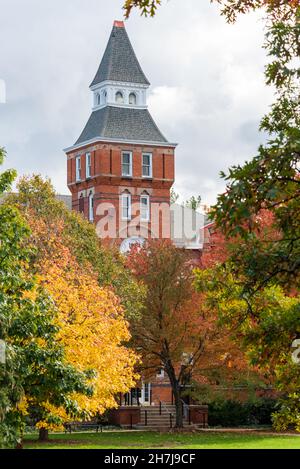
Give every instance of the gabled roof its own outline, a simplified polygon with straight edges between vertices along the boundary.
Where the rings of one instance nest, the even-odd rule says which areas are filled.
[[[143,72],[135,54],[124,26],[124,23],[120,21],[115,21],[113,27],[107,46],[98,70],[94,79],[90,86],[95,85],[107,80],[149,85],[150,84]]]
[[[136,109],[111,106],[106,106],[96,111],[93,111],[84,129],[75,145],[97,138],[101,138],[114,140],[141,142],[168,143],[166,139],[158,128],[147,109]]]

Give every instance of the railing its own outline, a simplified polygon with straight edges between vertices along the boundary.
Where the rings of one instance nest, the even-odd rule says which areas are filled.
[[[202,423],[201,421],[202,428],[204,428],[208,427],[208,416],[207,412],[203,411],[204,410],[198,409],[196,407],[195,411],[202,416],[201,417]]]
[[[172,412],[170,412],[166,405],[166,404],[161,401],[159,401],[159,412],[161,416],[162,414],[162,408],[165,408],[166,413],[169,414],[169,418],[170,428],[173,428],[173,418],[174,416]]]
[[[182,411],[183,417],[187,420],[189,420],[189,426],[190,424],[190,409],[188,404],[186,404],[181,398]]]

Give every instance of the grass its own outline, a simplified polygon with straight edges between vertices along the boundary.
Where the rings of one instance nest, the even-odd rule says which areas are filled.
[[[25,436],[25,448],[30,449],[142,449],[169,449],[173,448],[182,449],[300,449],[300,437],[296,435],[277,435],[265,434],[260,432],[242,433],[217,432],[177,433],[164,433],[133,431],[105,431],[102,433],[83,433],[63,434],[51,434],[49,442],[41,443],[37,442],[37,435],[30,434]]]

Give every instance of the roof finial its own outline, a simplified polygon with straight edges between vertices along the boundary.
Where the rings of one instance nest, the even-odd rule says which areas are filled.
[[[113,26],[119,28],[125,28],[124,22],[122,21],[115,20]]]

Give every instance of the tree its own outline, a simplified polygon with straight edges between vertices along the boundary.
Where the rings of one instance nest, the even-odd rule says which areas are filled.
[[[76,396],[77,405],[87,419],[104,413],[104,411],[117,405],[115,398],[120,393],[126,393],[134,386],[137,376],[134,370],[137,360],[136,354],[126,345],[130,338],[128,327],[120,301],[113,292],[108,289],[99,286],[96,272],[86,266],[83,270],[70,252],[63,244],[57,227],[56,234],[49,239],[49,243],[55,246],[51,254],[44,258],[41,264],[37,266],[40,274],[39,282],[50,294],[58,311],[57,324],[59,328],[56,339],[63,345],[68,362],[80,370],[91,370],[89,384],[94,391],[92,396]],[[38,219],[32,229],[36,237],[43,239],[48,230],[42,221]],[[58,414],[63,415],[62,409],[55,409]],[[67,421],[67,414],[63,416]]]
[[[82,372],[89,372],[87,379],[88,385],[94,390],[92,395],[84,396],[76,393],[72,396],[77,407],[78,413],[82,418],[90,418],[103,413],[107,409],[116,406],[115,396],[128,391],[134,384],[137,377],[134,368],[138,358],[126,345],[130,338],[127,322],[120,298],[115,295],[116,288],[111,288],[108,282],[115,283],[115,272],[118,276],[118,291],[126,292],[125,302],[129,298],[133,306],[133,293],[142,291],[124,267],[120,259],[116,258],[116,267],[112,263],[112,255],[101,248],[94,227],[77,214],[69,212],[66,207],[56,200],[50,181],[43,181],[38,175],[32,178],[23,178],[18,185],[19,193],[6,199],[20,207],[31,228],[31,235],[28,241],[34,252],[30,260],[30,266],[37,274],[38,284],[50,294],[57,311],[55,322],[57,329],[56,339],[64,348],[67,362]],[[31,414],[35,414],[36,425],[41,429],[51,429],[69,420],[69,416],[62,406],[50,404],[46,399],[38,412],[32,407]],[[122,285],[123,280],[128,284]]]
[[[176,191],[172,188],[171,187],[170,196],[170,202],[171,204],[175,204],[179,198],[179,194],[175,192]]]
[[[31,236],[32,243],[36,247],[35,257],[32,261],[32,265],[42,263],[45,256],[49,256],[52,246],[48,239],[54,240],[52,238],[58,228],[60,231],[61,240],[82,268],[91,266],[98,276],[99,286],[112,288],[115,293],[119,297],[127,318],[134,317],[139,314],[143,293],[139,286],[125,266],[124,260],[117,249],[107,249],[103,247],[96,233],[94,225],[85,220],[82,215],[68,209],[64,203],[58,200],[50,180],[43,179],[39,174],[27,177],[22,177],[18,182],[17,187],[18,193],[7,196],[7,201],[18,208],[31,226],[31,220],[40,220],[49,231],[44,233],[44,237],[36,236],[34,231]]]
[[[235,339],[245,351],[250,365],[256,368],[274,385],[281,395],[281,406],[273,416],[275,428],[283,430],[292,424],[298,431],[300,428],[300,420],[296,411],[299,396],[300,374],[298,364],[293,362],[293,358],[291,346],[299,334],[299,300],[296,294],[287,294],[281,287],[265,285],[255,290],[247,288],[248,282],[247,273],[236,267],[238,256],[247,256],[248,247],[243,238],[237,236],[229,241],[215,226],[210,232],[210,242],[206,245],[202,258],[202,269],[197,269],[195,285],[199,292],[205,292],[205,299],[208,308],[215,312],[224,328],[228,328]],[[273,218],[271,213],[263,210],[258,218],[259,226],[256,230],[256,236],[264,238],[268,236],[269,241],[274,240],[280,235],[273,227]]]
[[[200,195],[196,196],[198,197],[192,196],[183,203],[182,205],[186,207],[196,211],[199,207],[201,202],[201,197]],[[180,195],[174,191],[174,190],[172,187],[170,194],[170,202],[171,204],[175,204],[177,202],[180,197]]]
[[[276,99],[269,114],[262,118],[260,129],[267,133],[269,137],[267,143],[259,147],[257,155],[243,165],[234,166],[228,170],[228,174],[220,173],[227,182],[226,192],[220,195],[211,215],[217,226],[229,240],[237,235],[245,241],[237,245],[230,264],[232,271],[244,285],[238,295],[248,302],[245,312],[245,321],[252,318],[253,307],[251,302],[261,295],[268,294],[267,289],[282,286],[281,295],[292,294],[295,302],[299,301],[300,233],[300,180],[299,176],[300,144],[300,89],[299,85],[300,25],[300,6],[298,0],[215,0],[222,6],[222,13],[228,22],[235,22],[238,14],[260,9],[264,12],[266,20],[265,47],[270,58],[265,70],[266,83],[275,87]],[[155,11],[151,1],[133,1],[125,3],[128,15],[133,6],[142,7],[142,13],[154,15]],[[269,211],[271,223],[263,233],[259,232],[261,212],[265,210]],[[292,404],[292,394],[285,414],[285,418],[299,408],[299,398],[297,393]],[[272,335],[275,345],[277,337]]]
[[[193,196],[186,200],[185,205],[187,207],[195,211],[199,208],[201,201],[201,197],[199,194],[197,197]]]
[[[244,14],[254,10],[265,9],[270,12],[275,16],[280,15],[281,10],[287,14],[291,11],[296,11],[299,4],[298,0],[210,0],[212,4],[214,2],[220,4],[222,8],[222,14],[226,17],[229,22],[234,22],[238,14]],[[139,9],[142,15],[154,17],[158,8],[162,4],[162,0],[125,0],[123,8],[124,8],[126,18],[128,18],[133,8]]]
[[[169,378],[173,393],[176,407],[176,427],[181,428],[183,424],[182,419],[182,397],[186,391],[186,385],[190,383],[192,378],[201,383],[216,383],[216,376],[221,369],[234,367],[240,357],[235,353],[229,358],[232,347],[224,333],[218,327],[216,317],[205,305],[201,294],[196,293],[193,284],[193,265],[185,250],[176,248],[170,241],[153,241],[142,248],[133,248],[128,258],[128,265],[148,289],[140,319],[131,322],[131,329],[134,347],[141,355],[142,360],[141,371],[145,375],[153,375],[158,369],[163,368]],[[217,371],[213,377],[213,370]]]
[[[269,134],[269,140],[265,145],[261,145],[256,156],[250,161],[241,166],[230,168],[228,175],[223,174],[227,182],[226,192],[220,196],[212,214],[218,226],[228,238],[237,234],[241,236],[243,241],[232,257],[232,264],[235,274],[241,276],[244,282],[242,294],[249,300],[245,321],[253,316],[253,299],[272,290],[283,297],[277,307],[260,313],[256,333],[250,334],[248,338],[255,351],[257,343],[267,344],[267,348],[276,362],[276,378],[278,387],[287,393],[280,412],[276,418],[278,428],[292,423],[299,429],[299,380],[299,367],[291,363],[291,347],[293,340],[299,333],[298,325],[300,264],[300,180],[299,176],[300,146],[299,66],[298,61],[300,50],[300,6],[298,1],[270,1],[266,3],[267,27],[265,46],[271,59],[266,68],[266,83],[274,86],[276,91],[276,100],[269,113],[261,120],[261,129]],[[270,223],[267,230],[259,231],[260,216],[266,209],[269,213]],[[278,337],[278,326],[281,332]],[[286,307],[282,308],[283,300]]]
[[[72,412],[73,403],[69,396],[73,392],[87,393],[92,390],[87,386],[84,373],[77,371],[70,365],[66,363],[63,348],[55,340],[56,328],[53,322],[55,311],[51,300],[44,290],[35,286],[35,281],[27,265],[32,252],[25,245],[29,235],[29,229],[16,208],[2,203],[0,210],[0,339],[6,344],[5,363],[0,365],[0,447],[11,447],[21,443],[20,435],[22,431],[24,416],[29,402],[41,402],[47,396],[48,401],[65,407],[67,412]],[[10,170],[0,174],[0,194],[9,189],[15,175],[15,171]],[[3,161],[4,151],[0,149],[0,165]]]
[[[125,15],[127,19],[130,15],[131,11],[134,7],[136,7],[141,10],[141,14],[142,14],[146,16],[151,15],[149,16],[154,16],[159,5],[160,7],[161,3],[161,0],[125,0],[124,6],[123,7],[125,11]]]
[[[253,244],[252,255],[246,262],[250,262],[251,279],[262,285],[275,281],[288,288],[299,286],[300,246],[300,235],[299,231],[300,221],[300,185],[299,170],[300,148],[300,95],[298,58],[300,54],[300,6],[298,0],[216,0],[221,6],[222,13],[228,22],[235,22],[238,14],[245,14],[252,10],[262,9],[266,19],[265,47],[270,58],[265,71],[266,83],[275,87],[277,98],[272,107],[271,112],[262,119],[260,128],[270,136],[266,144],[259,147],[257,156],[243,165],[233,166],[227,174],[220,173],[227,182],[226,192],[218,196],[218,201],[211,214],[220,229],[229,237],[239,234],[243,235],[247,243]],[[283,235],[270,245],[268,240],[259,239],[259,257],[257,257],[258,238],[253,233],[255,219],[262,209],[267,209],[274,215],[274,227]],[[130,13],[132,7],[139,7],[144,15],[155,15],[157,6],[161,3],[150,0],[130,0],[125,3],[126,14]]]

